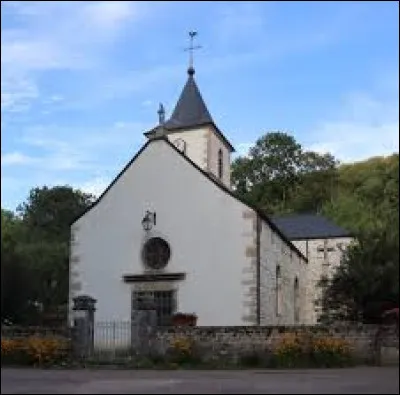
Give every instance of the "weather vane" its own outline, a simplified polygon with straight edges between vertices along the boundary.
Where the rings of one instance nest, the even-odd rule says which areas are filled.
[[[191,31],[189,32],[190,46],[187,48],[185,48],[185,51],[189,51],[189,70],[188,68],[189,74],[193,74],[194,73],[193,60],[193,54],[194,50],[196,50],[202,48],[200,45],[194,46],[194,38],[199,34],[195,31]]]

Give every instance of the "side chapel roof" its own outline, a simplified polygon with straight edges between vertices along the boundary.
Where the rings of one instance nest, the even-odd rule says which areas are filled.
[[[330,220],[320,215],[308,214],[294,214],[296,215],[280,216],[276,216],[271,218],[274,223],[278,226],[288,239],[293,240],[319,239],[345,237],[352,237],[352,234],[347,230],[337,225]]]

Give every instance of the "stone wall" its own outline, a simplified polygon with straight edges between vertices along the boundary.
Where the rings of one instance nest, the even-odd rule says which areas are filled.
[[[310,314],[309,311],[311,307],[306,297],[307,285],[307,275],[308,265],[305,260],[298,255],[295,251],[288,246],[286,242],[263,221],[262,223],[261,242],[260,282],[261,304],[261,325],[303,325],[308,323],[307,318]],[[297,280],[298,288],[297,296],[295,296],[295,284]],[[278,266],[280,274],[277,282],[277,270]]]
[[[268,352],[285,333],[294,333],[301,334],[312,333],[316,336],[331,336],[337,338],[343,339],[350,343],[354,350],[354,355],[361,360],[369,360],[373,357],[376,344],[376,335],[378,328],[372,325],[368,326],[362,325],[344,325],[333,327],[308,326],[271,327],[273,326],[253,327],[175,327],[157,331],[157,339],[165,346],[178,337],[183,337],[194,341],[204,349],[208,349],[211,353],[220,354],[222,353],[233,357],[245,354],[248,352],[255,352],[259,353]],[[381,345],[385,349],[389,348],[398,350],[399,343],[397,334],[391,329],[384,332]]]
[[[340,264],[344,252],[355,239],[348,237],[344,238],[319,239],[303,240],[297,240],[292,243],[308,258],[307,271],[307,284],[306,289],[307,291],[306,300],[307,311],[302,322],[308,325],[313,325],[317,323],[319,315],[320,309],[315,302],[321,298],[321,289],[318,284],[322,277],[330,278]]]

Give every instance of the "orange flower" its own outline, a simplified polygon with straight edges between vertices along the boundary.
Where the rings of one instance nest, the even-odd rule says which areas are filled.
[[[22,354],[28,356],[32,362],[40,364],[44,362],[50,362],[58,360],[67,355],[69,343],[66,339],[59,339],[55,338],[31,336],[32,337],[17,339],[1,339],[1,350],[2,356],[13,356],[18,352],[22,352]]]

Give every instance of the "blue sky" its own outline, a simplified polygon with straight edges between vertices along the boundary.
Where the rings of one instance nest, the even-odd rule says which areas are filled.
[[[68,184],[98,195],[145,142],[143,132],[156,124],[158,103],[163,102],[169,115],[186,80],[188,56],[183,50],[187,45],[187,31],[199,31],[198,42],[204,47],[195,54],[196,79],[213,118],[241,154],[261,135],[270,130],[288,131],[306,148],[331,152],[341,161],[352,161],[398,151],[399,109],[399,6],[397,2],[168,2],[79,2],[1,1],[1,122],[2,142],[1,157],[2,207],[12,209],[25,200],[31,188],[36,186]]]

